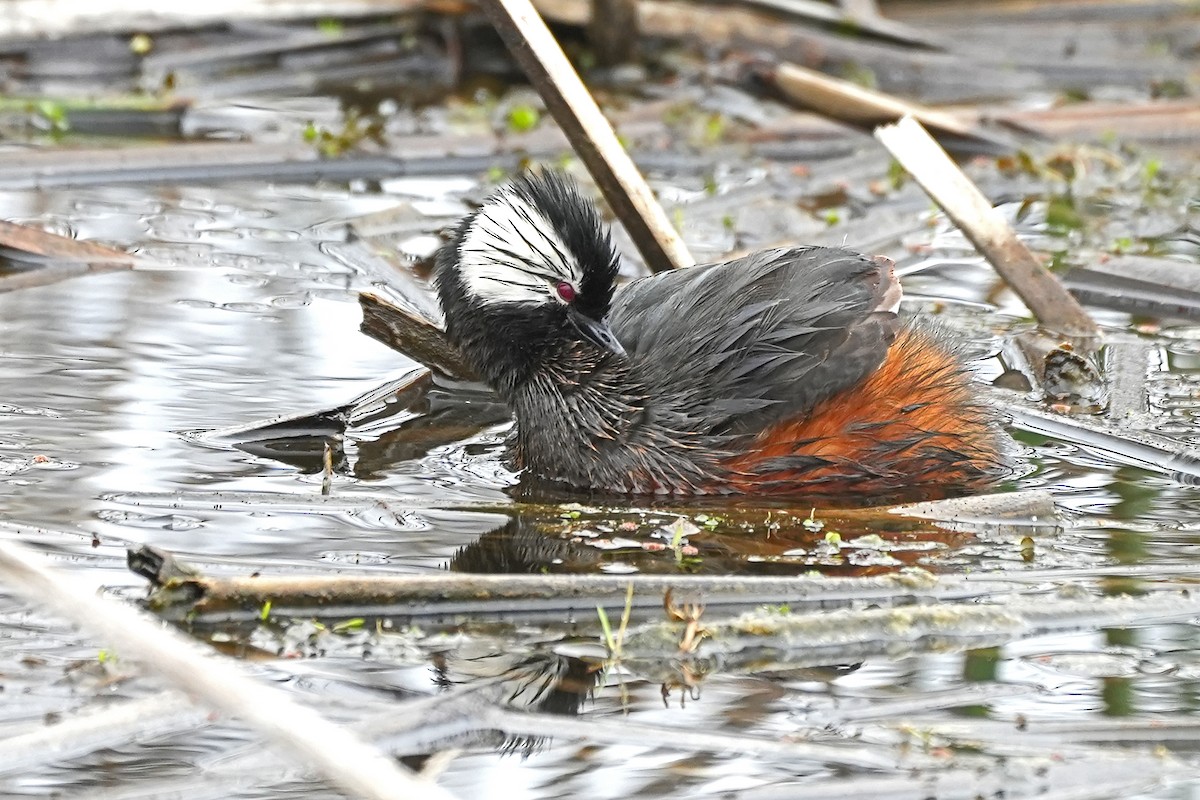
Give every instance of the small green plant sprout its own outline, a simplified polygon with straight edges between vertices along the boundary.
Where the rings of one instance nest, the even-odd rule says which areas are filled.
[[[601,605],[596,606],[598,616],[601,626],[608,657],[605,662],[600,676],[598,686],[606,686],[609,673],[619,662],[621,658],[623,644],[631,616],[634,587],[632,583],[627,586],[625,604],[618,631],[614,634],[606,612]],[[618,672],[623,707],[628,705],[628,691]]]
[[[264,622],[268,621],[272,608],[272,602],[268,599],[262,604],[259,615],[260,620]]]
[[[829,531],[825,533],[824,542],[836,551],[840,551],[842,544],[842,538],[838,532],[834,531]]]
[[[685,221],[685,215],[682,206],[675,206],[671,212],[671,220],[673,225],[678,231],[682,231]]]
[[[97,664],[104,665],[116,660],[115,655],[108,650],[101,648],[97,654]]]
[[[893,158],[888,165],[887,176],[888,182],[893,190],[899,190],[903,187],[907,179],[908,173],[900,163]]]
[[[70,123],[66,104],[46,99],[38,102],[36,108],[37,114],[47,125],[51,133],[60,135],[70,130]]]
[[[365,620],[362,618],[353,618],[334,624],[330,630],[334,633],[348,633],[365,627]]]
[[[304,141],[315,146],[321,157],[332,158],[342,155],[369,140],[381,145],[385,144],[385,130],[383,118],[377,114],[364,115],[356,108],[352,108],[345,114],[341,130],[333,131],[320,127],[310,120],[306,125],[302,134]]]
[[[614,657],[618,650],[618,643],[614,635],[611,624],[608,618],[607,613],[603,606],[597,604],[596,609],[598,618],[601,628],[604,643],[610,658]]]
[[[704,144],[711,145],[717,144],[723,140],[727,130],[727,121],[724,115],[718,112],[709,115],[705,122],[704,127],[703,138]]]
[[[1146,161],[1143,167],[1143,182],[1148,187],[1153,184],[1161,171],[1163,165],[1161,160],[1152,158]]]
[[[332,38],[340,38],[344,33],[345,27],[343,21],[335,18],[325,18],[317,21],[316,26],[318,31]]]
[[[681,517],[671,526],[672,536],[670,547],[678,553],[683,544],[686,532],[686,528]]]
[[[540,121],[541,115],[537,108],[527,104],[518,104],[510,109],[507,115],[507,125],[510,132],[517,133],[525,133],[535,128]]]
[[[807,530],[814,533],[821,531],[824,527],[824,522],[820,521],[815,518],[815,507],[813,507],[810,512],[810,516],[802,521],[802,526]]]
[[[602,630],[605,646],[608,651],[610,659],[614,661],[619,659],[622,651],[623,643],[631,616],[634,587],[631,582],[627,587],[625,602],[618,630],[614,633],[605,610],[600,604],[596,606],[598,617]]]
[[[129,44],[130,51],[138,56],[146,56],[154,49],[154,43],[153,38],[144,33],[137,33],[131,37]]]
[[[697,534],[701,529],[689,520],[680,516],[662,530],[670,535],[669,547],[674,552],[677,563],[683,563],[685,556],[694,556],[697,551],[687,543],[687,537]],[[700,514],[696,519],[707,523],[708,517]]]

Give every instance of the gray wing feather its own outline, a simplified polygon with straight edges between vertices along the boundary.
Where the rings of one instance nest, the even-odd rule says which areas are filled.
[[[900,324],[892,308],[900,292],[889,267],[847,250],[811,247],[764,251],[727,263],[689,268],[631,282],[618,291],[608,319],[630,357],[635,377],[647,388],[649,396],[663,398],[665,406],[694,420],[712,434],[752,433],[786,415],[802,414],[823,400],[860,382],[881,364]]]

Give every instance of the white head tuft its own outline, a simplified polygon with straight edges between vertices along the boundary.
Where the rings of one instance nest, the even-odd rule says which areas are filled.
[[[464,288],[468,294],[485,303],[538,304],[561,300],[553,287],[564,281],[577,290],[584,276],[581,266],[546,216],[509,186],[494,195],[479,209],[462,237],[459,247],[459,270]]]

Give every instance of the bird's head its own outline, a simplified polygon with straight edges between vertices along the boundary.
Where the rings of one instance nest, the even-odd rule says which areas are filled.
[[[538,363],[572,341],[620,355],[625,354],[606,321],[619,264],[607,231],[595,208],[566,177],[551,170],[524,174],[491,195],[480,208],[463,220],[451,241],[438,253],[436,280],[449,336],[476,370],[497,388],[519,381]]]

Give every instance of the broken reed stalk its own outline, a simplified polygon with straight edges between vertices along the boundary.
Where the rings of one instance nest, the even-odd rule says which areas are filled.
[[[1107,424],[1090,416],[1061,414],[1028,405],[1020,394],[994,387],[989,393],[999,400],[1004,411],[1011,416],[1016,427],[1062,439],[1105,453],[1125,463],[1130,463],[1174,478],[1192,486],[1200,482],[1200,450],[1190,445],[1153,432],[1133,429],[1129,425]]]
[[[979,190],[919,123],[910,116],[897,123],[877,128],[874,135],[878,139],[975,245],[1012,289],[1018,294],[1041,324],[1064,335],[1098,337],[1100,332],[1094,321],[1062,285],[1037,259]]]
[[[758,73],[789,100],[835,119],[861,126],[870,127],[893,122],[906,116],[910,116],[935,132],[1001,152],[1010,152],[1012,147],[996,138],[963,123],[951,115],[940,112],[791,63],[783,62],[759,68]]]
[[[0,220],[0,244],[28,253],[53,259],[68,261],[101,262],[111,265],[122,264],[131,267],[134,257],[130,254],[98,243],[78,240],[45,231],[38,228]]]
[[[136,258],[128,253],[94,242],[82,241],[48,232],[36,227],[0,220],[0,245],[50,261],[32,263],[33,268],[0,275],[0,293],[46,285],[70,278],[99,273],[131,269]]]
[[[478,381],[473,372],[464,362],[460,353],[448,339],[444,330],[431,321],[396,305],[374,293],[363,292],[358,295],[363,318],[360,328],[363,333],[418,362],[436,374],[458,381]]]
[[[232,659],[221,657],[181,633],[122,604],[97,595],[66,576],[53,573],[34,552],[12,541],[0,543],[0,573],[6,585],[30,601],[89,629],[106,644],[207,705],[242,720],[275,743],[285,746],[305,764],[322,773],[331,783],[355,796],[383,800],[411,797],[449,800],[454,796],[436,785],[425,783],[347,728],[330,722],[315,711],[296,702],[284,690],[248,677]]]
[[[651,37],[705,42],[712,46],[728,47],[731,32],[742,33],[755,50],[767,46],[778,50],[780,40],[790,38],[792,30],[807,33],[819,27],[853,30],[857,37],[869,37],[911,47],[942,50],[943,46],[927,34],[909,25],[874,14],[862,13],[862,9],[839,9],[819,0],[747,0],[741,3],[681,3],[656,0],[637,0],[640,32]],[[534,0],[535,6],[544,17],[558,23],[581,26],[587,24],[593,13],[591,0]]]
[[[648,266],[655,272],[694,265],[694,260],[617,136],[549,30],[529,0],[482,0],[481,5],[518,63],[541,95],[546,105],[597,183],[609,204],[629,233]]]

